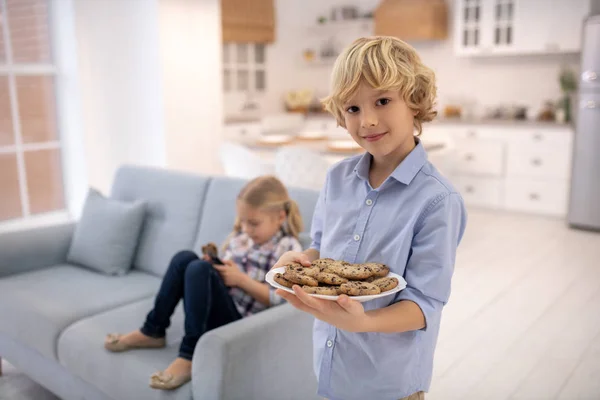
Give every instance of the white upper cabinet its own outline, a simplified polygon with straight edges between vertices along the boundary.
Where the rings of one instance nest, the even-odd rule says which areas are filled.
[[[535,54],[572,53],[580,51],[582,22],[589,12],[590,0],[456,0],[454,4],[455,26],[454,38],[456,54],[465,56],[472,55]]]

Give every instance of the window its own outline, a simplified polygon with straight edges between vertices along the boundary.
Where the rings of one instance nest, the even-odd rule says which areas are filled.
[[[62,209],[65,205],[61,161],[61,148],[56,116],[55,69],[53,64],[50,33],[50,0],[0,0],[0,210],[0,221],[23,218]]]
[[[259,43],[226,43],[223,47],[223,89],[225,93],[238,92],[264,92],[266,89],[266,49],[265,44]]]

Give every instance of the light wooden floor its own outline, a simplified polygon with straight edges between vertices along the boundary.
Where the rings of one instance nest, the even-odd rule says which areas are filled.
[[[451,299],[445,310],[436,356],[432,388],[427,400],[473,399],[600,399],[600,234],[569,230],[562,221],[520,215],[488,213],[472,211],[464,240],[458,252]]]
[[[509,214],[471,210],[466,234],[458,253],[452,296],[445,310],[436,357],[433,385],[426,400],[479,399],[561,399],[600,399],[600,234],[569,230],[563,221],[517,214]],[[7,392],[19,400],[56,400],[13,368],[9,369],[0,380],[0,399]]]

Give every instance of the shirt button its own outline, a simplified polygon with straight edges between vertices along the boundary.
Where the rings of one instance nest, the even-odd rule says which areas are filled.
[[[359,241],[360,239],[360,235],[356,234],[354,237],[354,239],[355,241]]]
[[[366,205],[371,206],[373,203],[374,202],[370,199],[367,199],[366,201]]]
[[[333,346],[333,342],[330,340],[328,340],[326,344],[327,344],[327,347],[331,348]]]

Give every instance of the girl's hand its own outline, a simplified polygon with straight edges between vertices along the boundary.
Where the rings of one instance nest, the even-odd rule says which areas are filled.
[[[222,278],[226,286],[231,287],[237,287],[241,286],[244,281],[250,277],[242,271],[233,261],[229,260],[224,260],[225,265],[216,265],[212,266],[218,271]]]
[[[311,314],[316,318],[332,325],[340,329],[351,332],[365,332],[371,330],[371,318],[365,313],[363,305],[359,302],[350,298],[346,295],[340,295],[337,301],[324,300],[313,297],[304,292],[297,284],[293,286],[294,294],[279,289],[276,293],[298,309]]]
[[[300,252],[289,251],[284,253],[277,262],[271,269],[280,267],[285,266],[292,262],[297,262],[307,267],[311,267],[311,263],[308,256],[304,253]]]

